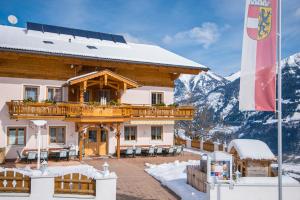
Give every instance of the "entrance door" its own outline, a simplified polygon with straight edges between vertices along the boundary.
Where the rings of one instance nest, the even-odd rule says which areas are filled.
[[[98,153],[98,146],[97,142],[98,138],[98,132],[96,128],[91,128],[88,130],[87,137],[85,140],[85,146],[84,144],[85,150],[85,155],[89,156],[92,155],[97,155]]]
[[[100,131],[99,150],[99,155],[107,155],[107,131],[105,129],[101,129]]]
[[[86,137],[85,142],[84,148],[86,149],[84,151],[86,156],[107,155],[107,133],[104,129],[96,128],[89,128],[87,135],[87,139]]]

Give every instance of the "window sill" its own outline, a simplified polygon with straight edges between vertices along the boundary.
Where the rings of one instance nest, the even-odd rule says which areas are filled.
[[[92,195],[81,195],[77,194],[79,195],[75,194],[54,194],[53,197],[58,198],[65,198],[80,199],[95,199],[96,197]]]
[[[7,147],[20,147],[21,148],[27,146],[23,144],[22,145],[16,144],[15,144],[8,144]]]

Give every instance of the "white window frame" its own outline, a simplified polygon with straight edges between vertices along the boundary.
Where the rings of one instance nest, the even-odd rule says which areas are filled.
[[[49,100],[51,100],[49,98],[49,94],[48,89],[60,89],[61,91],[61,100],[57,102],[62,102],[63,100],[63,87],[57,86],[46,86],[46,99]]]
[[[138,135],[138,126],[129,125],[125,125],[124,128],[124,141],[133,141],[137,141]],[[126,139],[125,132],[125,128],[128,127],[135,127],[136,129],[135,140],[132,140],[130,137],[129,140]]]
[[[165,103],[164,99],[165,97],[165,96],[164,92],[160,91],[151,91],[150,94],[150,103],[151,105],[156,105],[161,103]],[[157,98],[157,94],[161,94],[162,95],[161,102],[159,103],[157,103]],[[156,94],[156,103],[154,104],[153,104],[152,99],[152,95],[155,94]]]
[[[17,147],[22,146],[26,146],[27,144],[27,137],[29,133],[28,134],[29,127],[28,125],[24,125],[20,124],[21,125],[12,124],[14,125],[8,125],[4,126],[5,130],[5,144],[8,146],[19,146]],[[24,145],[18,145],[8,144],[8,137],[7,132],[8,128],[18,128],[18,127],[22,128],[23,126],[26,130],[26,134],[25,143]]]
[[[150,136],[152,141],[162,141],[163,139],[163,126],[161,125],[154,125],[152,126],[151,127],[150,132]],[[159,139],[157,139],[157,133],[154,140],[153,138],[152,140],[152,128],[154,127],[161,127],[161,138]]]
[[[37,88],[37,101],[41,100],[40,99],[40,93],[41,87],[40,85],[28,84],[23,84],[22,98],[23,96],[22,100],[25,100],[26,94],[26,88],[29,87],[33,88]]]

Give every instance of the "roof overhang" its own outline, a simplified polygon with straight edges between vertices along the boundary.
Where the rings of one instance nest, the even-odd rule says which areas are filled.
[[[122,83],[124,86],[126,83],[126,88],[136,88],[140,86],[137,82],[130,79],[126,77],[120,75],[109,70],[106,69],[101,71],[96,71],[85,74],[71,78],[68,81],[67,79],[67,84],[69,85],[73,85],[89,81],[98,78],[99,84],[102,84],[111,86],[113,85],[110,85],[109,80],[116,82]],[[97,84],[97,82],[93,82],[95,83],[90,83],[93,84]],[[102,81],[103,83],[100,82]]]
[[[154,62],[136,61],[132,60],[118,59],[99,57],[89,56],[78,55],[74,54],[62,53],[48,52],[44,51],[28,50],[24,49],[12,48],[0,47],[0,52],[9,52],[16,53],[31,54],[45,56],[64,57],[69,58],[80,59],[84,59],[94,61],[106,61],[124,63],[133,64],[144,65],[148,65],[160,67],[166,67],[182,69],[190,70],[191,71],[185,73],[190,74],[197,74],[203,71],[207,71],[211,69],[207,67],[192,66],[186,65],[178,65],[162,63]]]

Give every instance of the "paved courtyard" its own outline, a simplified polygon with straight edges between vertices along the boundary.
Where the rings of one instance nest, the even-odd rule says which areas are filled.
[[[183,161],[199,159],[200,156],[186,152],[182,156],[166,157],[149,157],[127,158],[123,158],[119,160],[115,159],[97,159],[85,160],[84,162],[88,164],[93,166],[98,169],[102,169],[102,166],[105,161],[109,163],[110,167],[110,170],[116,172],[118,177],[117,184],[117,200],[176,200],[181,198],[176,196],[173,192],[164,187],[157,181],[152,177],[145,172],[144,173],[145,163],[158,164],[169,162],[173,162],[177,160]]]

